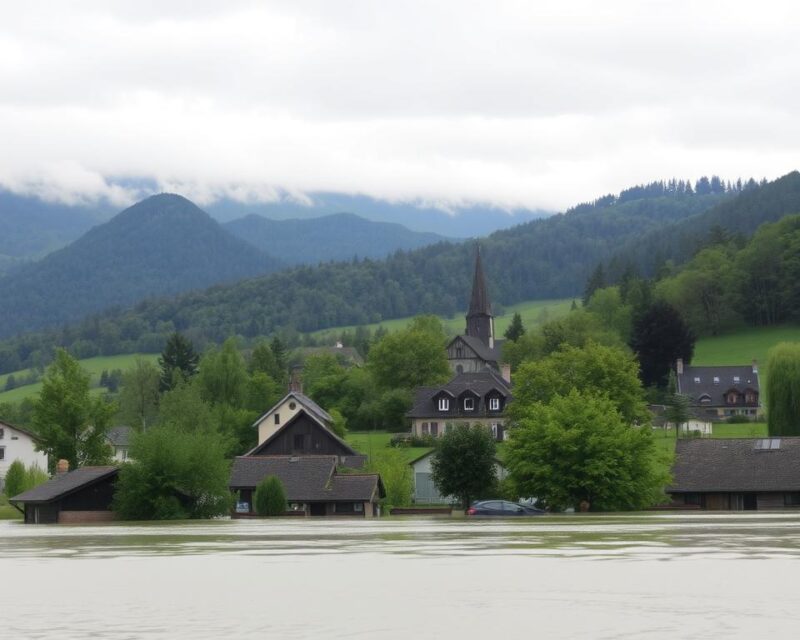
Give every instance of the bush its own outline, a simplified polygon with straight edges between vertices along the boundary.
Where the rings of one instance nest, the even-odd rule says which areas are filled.
[[[267,476],[258,485],[255,491],[254,500],[254,507],[257,514],[263,516],[276,516],[283,515],[287,509],[287,501],[285,491],[280,479],[275,476]]]
[[[380,450],[371,457],[366,470],[380,474],[386,493],[384,501],[384,512],[388,514],[391,508],[407,506],[411,504],[413,492],[413,472],[407,461],[406,457],[399,451],[387,450]]]
[[[28,469],[20,460],[14,460],[8,469],[5,480],[4,493],[10,498],[36,487],[49,479],[49,475],[35,464],[32,464]]]
[[[5,479],[5,484],[4,493],[10,498],[26,491],[27,477],[25,466],[20,460],[14,460],[9,467]]]
[[[728,417],[726,421],[729,424],[741,424],[750,423],[751,419],[745,415],[733,415]]]

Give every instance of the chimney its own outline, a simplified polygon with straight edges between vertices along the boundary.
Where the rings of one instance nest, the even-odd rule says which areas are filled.
[[[504,380],[509,383],[511,382],[511,365],[504,362],[501,366],[501,375]]]
[[[56,470],[56,474],[59,475],[67,473],[69,470],[69,461],[65,459],[59,459],[57,463]]]
[[[682,358],[678,358],[676,362],[676,371],[678,375],[682,375],[684,372],[684,367],[683,360]]]
[[[298,366],[294,366],[291,371],[289,385],[289,392],[303,393],[302,376],[302,367]]]
[[[757,374],[758,372],[758,364],[757,359],[754,358],[752,361],[752,373]]]

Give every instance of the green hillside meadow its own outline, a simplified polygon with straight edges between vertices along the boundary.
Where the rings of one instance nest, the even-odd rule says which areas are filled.
[[[124,354],[126,355],[103,356],[80,360],[81,366],[91,375],[91,384],[96,387],[99,383],[100,376],[103,370],[111,371],[117,369],[124,371],[132,367],[137,357],[156,363],[160,354]],[[40,392],[41,382],[35,384],[18,387],[12,390],[0,393],[0,403],[15,403]],[[8,376],[13,375],[17,376],[29,374],[28,369],[7,374],[0,375],[0,389],[4,389]]]

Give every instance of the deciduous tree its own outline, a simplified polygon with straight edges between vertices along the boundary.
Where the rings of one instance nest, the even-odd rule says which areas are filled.
[[[496,445],[491,433],[483,426],[458,425],[442,436],[431,463],[433,481],[442,496],[456,496],[466,510],[474,499],[484,497],[496,487],[497,480],[495,468]]]
[[[800,343],[791,343],[785,342],[779,344],[770,351],[767,364],[767,414],[769,434],[773,436],[793,436],[800,435]]]

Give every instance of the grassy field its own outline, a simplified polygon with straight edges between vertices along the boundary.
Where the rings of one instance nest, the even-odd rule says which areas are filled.
[[[781,326],[744,329],[733,333],[720,336],[703,338],[697,341],[692,364],[700,366],[707,365],[725,365],[748,364],[755,358],[759,364],[759,377],[762,395],[766,389],[767,372],[766,365],[769,350],[777,344],[784,341],[795,342],[800,342],[800,327],[794,326]]]
[[[103,370],[110,371],[116,369],[124,371],[132,367],[137,357],[156,363],[159,354],[125,354],[127,355],[104,356],[86,359],[80,361],[81,366],[91,375],[91,385],[97,385]],[[41,383],[36,383],[0,393],[0,403],[9,402],[17,402],[37,394],[41,388]],[[6,374],[0,375],[0,389],[4,388],[8,377],[13,374],[17,377],[27,375],[30,371],[24,370]]]
[[[495,318],[495,331],[498,336],[502,336],[513,318],[514,313],[520,313],[524,326],[529,328],[544,321],[565,315],[570,308],[573,299],[557,299],[553,300],[540,300],[521,303],[503,308],[504,314]],[[409,324],[413,317],[407,317],[366,325],[372,332],[380,326],[389,331],[394,331],[405,328]],[[458,314],[450,318],[441,318],[448,333],[455,335],[463,332],[465,324],[464,314]],[[333,340],[344,330],[353,331],[356,326],[346,326],[327,329],[311,333],[316,337],[329,338]]]
[[[5,494],[0,493],[0,520],[21,519],[22,517],[19,511],[8,503],[8,500]]]
[[[375,431],[371,432],[351,432],[347,434],[345,439],[354,449],[360,453],[370,456],[377,452],[388,449],[391,438],[396,434],[384,431]],[[395,450],[403,454],[409,462],[414,460],[431,450],[430,448],[422,447],[395,448]]]

